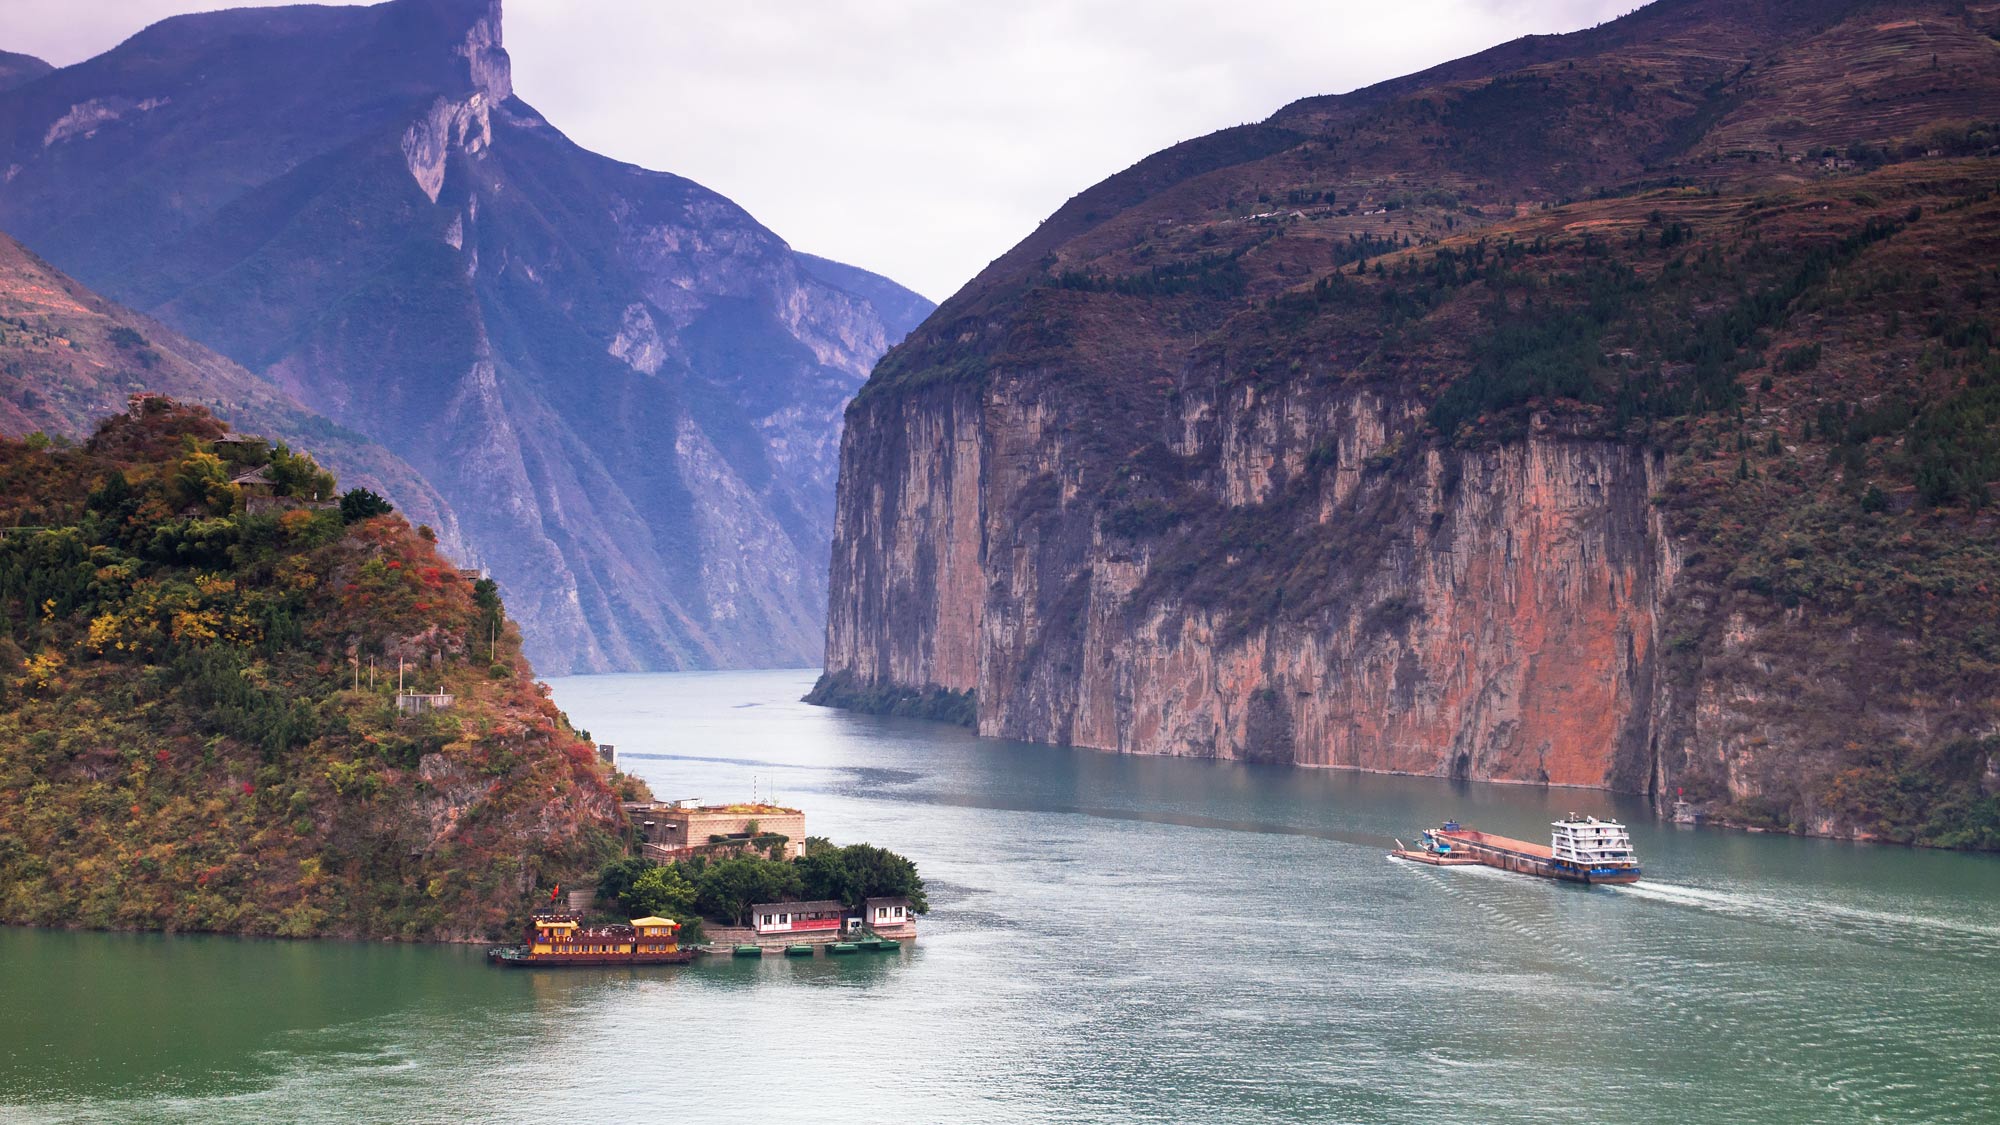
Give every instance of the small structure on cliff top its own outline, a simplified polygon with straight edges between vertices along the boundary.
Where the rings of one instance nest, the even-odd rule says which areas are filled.
[[[260,465],[234,477],[229,483],[241,489],[246,497],[276,497],[276,482],[268,475],[268,467]]]
[[[762,803],[700,806],[690,806],[685,803],[634,802],[625,804],[626,812],[639,831],[642,841],[641,855],[658,862],[669,862],[707,852],[726,852],[767,848],[771,842],[783,841],[783,857],[794,860],[802,854],[806,832],[802,810]]]
[[[454,705],[455,696],[441,691],[436,693],[398,693],[395,698],[397,709],[405,715],[420,715],[427,712],[448,709]]]
[[[268,466],[260,465],[236,476],[229,483],[239,488],[243,494],[246,513],[254,515],[299,509],[318,510],[333,510],[339,507],[338,500],[318,501],[277,494],[277,482],[270,477]]]

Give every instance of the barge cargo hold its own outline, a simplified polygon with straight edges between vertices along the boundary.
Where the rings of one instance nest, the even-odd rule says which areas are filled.
[[[1392,857],[1439,866],[1478,864],[1522,874],[1593,884],[1627,884],[1639,881],[1642,870],[1632,849],[1629,834],[1621,823],[1571,816],[1551,824],[1551,844],[1542,845],[1469,829],[1449,820],[1439,828],[1423,830],[1423,846],[1417,850],[1398,846]]]

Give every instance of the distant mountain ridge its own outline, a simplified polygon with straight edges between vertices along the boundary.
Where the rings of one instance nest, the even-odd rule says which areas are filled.
[[[149,27],[106,54],[0,92],[0,225],[77,278],[222,352],[337,422],[376,439],[417,467],[455,511],[467,543],[506,588],[538,665],[548,671],[812,664],[818,657],[840,412],[877,357],[927,313],[929,302],[876,275],[795,252],[730,201],[685,179],[610,160],[577,147],[514,93],[496,1],[397,0],[369,8],[255,8],[177,17]]]
[[[126,411],[131,394],[151,391],[207,408],[242,434],[262,437],[313,452],[345,482],[394,497],[411,524],[430,524],[447,550],[458,544],[460,532],[449,506],[411,466],[378,444],[338,426],[236,364],[147,318],[109,302],[61,273],[0,232],[0,433],[19,435],[38,431],[80,442],[106,417]]]
[[[51,64],[33,56],[0,50],[0,90],[8,89],[40,77],[54,69]]]

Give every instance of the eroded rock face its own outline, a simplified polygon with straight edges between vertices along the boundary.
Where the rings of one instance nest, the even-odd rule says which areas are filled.
[[[1064,411],[1060,392],[1009,379],[985,393],[968,389],[866,401],[853,412],[846,442],[853,483],[840,498],[827,667],[863,682],[977,691],[982,734],[1124,751],[1248,759],[1509,781],[1598,786],[1642,784],[1648,771],[1663,594],[1673,583],[1675,554],[1648,501],[1661,466],[1639,449],[1543,432],[1520,444],[1481,451],[1431,449],[1372,470],[1394,434],[1409,434],[1419,419],[1366,390],[1316,402],[1287,398],[1185,399],[1178,455],[1214,464],[1208,481],[1216,504],[1290,521],[1301,539],[1361,546],[1316,590],[1242,606],[1195,603],[1161,586],[1151,550],[1107,533],[1094,505],[1066,506],[1073,460],[1048,425]],[[1331,435],[1338,458],[1300,487],[1306,453]]]

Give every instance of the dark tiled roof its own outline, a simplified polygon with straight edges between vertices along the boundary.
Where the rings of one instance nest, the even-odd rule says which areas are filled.
[[[794,914],[811,913],[846,912],[845,903],[835,900],[820,900],[807,902],[784,902],[752,905],[751,910],[757,913],[773,913],[784,912]]]

